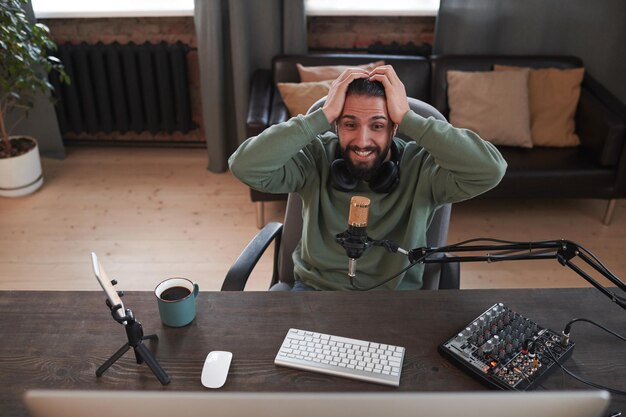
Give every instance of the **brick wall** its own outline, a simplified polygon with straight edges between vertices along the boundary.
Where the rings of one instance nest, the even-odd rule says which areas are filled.
[[[148,41],[154,43],[165,41],[169,43],[180,41],[194,49],[187,55],[193,120],[199,127],[187,134],[176,132],[172,134],[164,133],[152,134],[148,132],[81,134],[68,133],[63,136],[67,144],[86,141],[107,142],[135,142],[176,144],[204,144],[204,136],[202,127],[198,59],[193,16],[185,17],[98,18],[88,19],[41,19],[50,28],[52,37],[56,43],[102,42],[106,44],[116,41],[123,44],[131,41],[139,44]],[[395,42],[402,45],[411,42],[416,45],[432,44],[433,33],[435,21],[435,17],[326,17],[316,16],[308,18],[308,30],[309,48],[313,51],[362,51],[372,44],[379,42],[385,45]]]
[[[379,42],[386,46],[394,42],[403,45],[411,42],[416,45],[432,44],[435,22],[435,17],[401,16],[383,16],[379,17],[371,16],[356,16],[352,17],[338,16],[329,17],[325,16],[313,16],[308,18],[308,39],[309,47],[313,50],[366,50],[370,45]]]

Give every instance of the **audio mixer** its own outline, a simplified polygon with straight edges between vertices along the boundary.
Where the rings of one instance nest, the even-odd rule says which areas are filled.
[[[535,389],[550,374],[559,366],[554,361],[555,358],[561,365],[570,357],[575,344],[569,340],[562,346],[560,335],[552,330],[544,328],[501,303],[497,303],[467,325],[461,332],[439,345],[439,351],[450,359],[462,369],[489,386],[509,390],[523,391]]]

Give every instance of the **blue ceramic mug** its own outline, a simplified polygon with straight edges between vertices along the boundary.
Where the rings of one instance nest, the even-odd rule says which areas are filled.
[[[192,322],[196,314],[196,305],[195,300],[199,291],[199,285],[187,279],[183,278],[168,278],[156,286],[155,293],[157,299],[160,316],[163,323],[172,327],[182,327]]]

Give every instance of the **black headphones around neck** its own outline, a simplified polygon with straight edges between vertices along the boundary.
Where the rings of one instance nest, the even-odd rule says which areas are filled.
[[[391,155],[390,161],[385,161],[377,170],[373,175],[369,182],[369,186],[371,190],[377,193],[390,193],[399,185],[400,178],[399,161],[400,157],[398,147],[392,139],[390,147]],[[330,181],[333,187],[339,191],[348,192],[354,190],[360,181],[355,178],[349,170],[347,162],[342,158],[340,145],[337,143],[336,159],[331,163],[330,172]]]

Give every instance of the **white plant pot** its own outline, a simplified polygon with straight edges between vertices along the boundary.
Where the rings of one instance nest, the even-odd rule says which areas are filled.
[[[30,194],[39,189],[43,184],[43,178],[39,152],[37,143],[34,138],[26,137],[36,143],[35,147],[26,153],[12,158],[0,158],[0,196],[5,197],[18,197]]]

